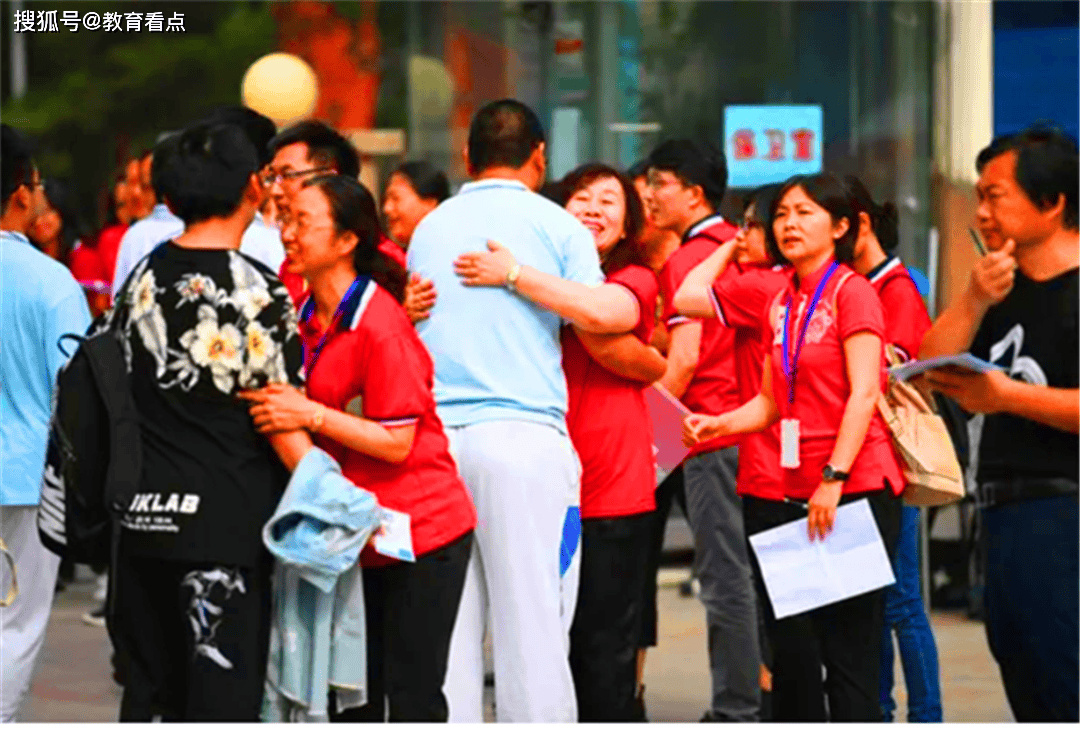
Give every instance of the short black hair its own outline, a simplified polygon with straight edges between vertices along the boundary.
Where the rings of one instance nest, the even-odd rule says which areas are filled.
[[[770,226],[775,220],[776,211],[785,195],[794,188],[801,188],[809,198],[828,212],[834,225],[846,218],[848,222],[847,231],[834,242],[836,261],[849,266],[854,263],[854,253],[858,232],[858,223],[857,212],[841,179],[829,172],[821,172],[816,174],[795,176],[784,182],[776,194],[769,212]]]
[[[898,244],[899,238],[898,232],[899,224],[898,210],[892,202],[880,204],[874,201],[869,191],[858,177],[848,174],[843,180],[857,215],[863,212],[867,213],[875,236],[884,250],[888,252],[894,250]],[[858,220],[851,223],[858,230]]]
[[[450,186],[447,177],[442,171],[425,161],[406,161],[393,170],[391,175],[398,174],[405,178],[419,198],[431,200],[441,203],[450,196]]]
[[[169,142],[174,143],[182,132],[178,131],[161,135],[152,152],[151,167],[151,184],[158,202],[163,202],[170,197],[168,188],[169,182],[165,173],[168,168],[169,156],[175,152],[175,145]]]
[[[976,168],[979,174],[990,161],[1010,151],[1017,153],[1015,177],[1018,184],[1032,203],[1041,209],[1053,208],[1062,194],[1065,198],[1065,206],[1063,214],[1063,225],[1070,230],[1078,229],[1078,191],[1079,185],[1077,142],[1059,129],[1048,124],[1037,124],[1016,133],[999,136],[980,152],[976,161]]]
[[[11,197],[19,187],[25,184],[28,188],[32,186],[34,165],[32,154],[33,150],[31,142],[24,134],[4,123],[0,135],[0,153],[2,160],[0,167],[0,194],[2,198],[1,211],[6,209]]]
[[[252,175],[259,169],[258,158],[254,147],[241,129],[233,125],[223,125],[203,122],[193,125],[179,134],[162,142],[165,161],[162,182],[168,193],[168,202],[171,209],[187,226],[211,218],[228,216],[237,210]]]
[[[276,126],[271,119],[247,107],[239,105],[229,105],[215,108],[208,117],[206,121],[223,124],[231,124],[240,128],[246,135],[256,150],[259,160],[260,167],[264,167],[274,158],[270,150],[270,143],[277,133]]]
[[[359,156],[353,145],[334,129],[322,122],[315,120],[306,120],[284,130],[269,141],[269,149],[271,158],[282,148],[292,144],[303,143],[308,147],[308,158],[318,167],[332,167],[337,174],[357,178],[360,172]]]
[[[470,126],[468,136],[468,161],[473,175],[494,167],[506,167],[517,169],[523,167],[538,146],[545,143],[545,134],[539,119],[532,109],[516,99],[504,99],[488,103],[475,114]]]
[[[711,143],[686,139],[675,139],[663,142],[649,154],[648,166],[657,170],[673,172],[686,186],[700,186],[713,209],[719,210],[726,192],[728,176],[725,154]]]

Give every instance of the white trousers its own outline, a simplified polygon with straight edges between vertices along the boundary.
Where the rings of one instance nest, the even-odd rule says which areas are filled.
[[[496,716],[499,722],[577,722],[576,698],[569,663],[569,632],[576,605],[580,567],[580,463],[568,437],[551,427],[526,421],[492,421],[446,430],[457,466],[477,508],[478,524],[459,611],[452,636],[444,691],[449,704],[449,722],[483,722],[483,639],[490,618],[494,661]]]
[[[38,536],[37,523],[38,506],[0,506],[0,534],[15,560],[19,593],[11,606],[0,609],[0,723],[17,722],[20,708],[29,692],[36,664],[42,649],[52,604],[60,559],[42,545]],[[0,562],[0,593],[6,593],[11,581],[7,562]]]

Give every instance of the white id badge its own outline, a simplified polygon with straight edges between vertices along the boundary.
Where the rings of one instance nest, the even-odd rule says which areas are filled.
[[[415,562],[411,532],[411,518],[409,514],[386,508],[379,508],[382,533],[376,536],[373,544],[375,551],[382,555],[408,562]]]
[[[800,468],[799,449],[799,420],[787,418],[781,420],[781,446],[780,467],[785,468]]]

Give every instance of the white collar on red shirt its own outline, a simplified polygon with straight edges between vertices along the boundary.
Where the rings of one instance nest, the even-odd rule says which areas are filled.
[[[377,289],[377,285],[373,279],[368,279],[366,286],[361,290],[354,292],[350,298],[350,302],[345,305],[342,322],[347,320],[349,324],[348,330],[355,330],[358,326],[366,309]],[[298,309],[301,323],[306,325],[313,316],[314,310],[314,301],[310,292]],[[342,330],[341,323],[337,329]]]
[[[724,222],[724,218],[719,214],[713,214],[691,226],[683,237],[683,241],[686,241],[708,228]]]
[[[867,278],[870,283],[875,283],[892,270],[898,267],[902,264],[898,258],[892,255],[888,255],[887,259],[881,263],[867,274]]]

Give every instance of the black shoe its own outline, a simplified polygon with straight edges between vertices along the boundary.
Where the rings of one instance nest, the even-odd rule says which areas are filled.
[[[720,720],[714,716],[710,709],[710,711],[706,711],[702,717],[699,721],[701,723],[706,723],[719,722]]]

